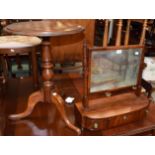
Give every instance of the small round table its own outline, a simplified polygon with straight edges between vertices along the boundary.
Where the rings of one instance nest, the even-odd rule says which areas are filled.
[[[27,36],[0,36],[0,55],[4,55],[8,54],[11,55],[25,53],[30,52],[34,53],[36,49],[35,47],[40,44],[41,44],[41,39],[37,37]],[[37,86],[36,80],[37,79],[33,76],[33,81],[36,87],[36,84]],[[4,78],[5,82],[7,78],[7,75],[3,75],[5,76]],[[35,70],[32,66],[33,70],[33,75],[36,75],[34,74]],[[3,72],[7,72],[5,71],[3,70]]]
[[[52,69],[53,67],[52,63],[50,38],[53,37],[57,36],[72,35],[76,34],[81,33],[84,31],[84,27],[80,26],[81,25],[71,24],[70,22],[63,20],[44,20],[42,21],[36,21],[22,22],[11,24],[5,27],[4,30],[5,32],[13,34],[20,35],[37,36],[42,38],[43,39],[42,46],[42,73],[43,85],[43,89],[40,90],[31,94],[29,98],[28,103],[27,109],[23,112],[19,114],[14,115],[10,115],[11,120],[12,119],[18,119],[23,118],[31,114],[35,106],[38,102],[46,102],[50,103],[50,102],[54,103],[57,109],[68,127],[74,130],[79,134],[80,134],[80,130],[71,123],[68,119],[66,115],[64,106],[62,98],[55,92],[53,83],[52,81],[53,77],[53,73]]]

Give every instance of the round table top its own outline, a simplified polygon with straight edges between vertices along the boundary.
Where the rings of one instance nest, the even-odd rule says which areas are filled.
[[[14,35],[16,36],[0,36],[0,49],[9,49],[13,48],[11,49],[23,48],[32,47],[40,44],[42,40],[40,38],[31,36],[18,36]]]
[[[81,26],[76,24],[72,24],[64,20],[45,20],[41,21],[34,21],[24,22],[14,23],[9,25],[4,28],[4,32],[5,31],[12,34],[21,35],[39,36],[40,37],[51,37],[56,36],[69,35],[78,33],[83,32],[85,28]]]

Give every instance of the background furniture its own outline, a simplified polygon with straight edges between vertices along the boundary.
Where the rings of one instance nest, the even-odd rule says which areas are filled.
[[[29,76],[34,76],[33,71],[33,64],[36,63],[37,68],[36,68],[37,70],[39,66],[39,70],[40,72],[40,67],[38,59],[39,61],[40,59],[40,49],[37,49],[36,53],[35,51],[35,55],[33,52],[23,53],[12,54],[3,56],[3,58],[5,61],[7,65],[7,69],[9,73],[9,77],[11,78],[15,78],[17,77],[21,78]],[[30,21],[40,21],[40,19],[2,19],[1,18],[0,23],[1,36],[10,35],[5,31],[3,31],[3,28],[8,25],[14,23]],[[37,85],[35,85],[35,89],[38,88],[39,84],[39,81],[37,81]],[[36,56],[37,54],[37,57]],[[36,60],[37,59],[37,62]]]
[[[8,77],[8,73],[7,69],[8,69],[6,61],[5,61],[3,56],[7,54],[8,55],[20,53],[30,52],[33,53],[32,55],[36,52],[36,48],[35,46],[41,43],[41,40],[38,38],[33,37],[19,36],[1,36],[0,39],[0,51],[1,57],[3,64],[4,68],[3,66],[4,77],[5,81],[6,81]],[[35,58],[33,62],[36,62],[33,65],[33,77],[34,87],[37,87],[38,85],[38,75],[37,70],[36,61]]]
[[[37,79],[38,71],[38,67],[37,60],[35,60],[39,58],[35,56],[38,55],[39,49],[37,49],[36,52],[31,52],[19,53],[19,52],[15,54],[16,53],[8,53],[2,56],[1,57],[1,58],[3,61],[6,69],[3,69],[3,71],[5,70],[9,71],[5,74],[9,75],[9,77],[16,77],[23,78],[25,76],[32,75],[35,83],[34,82],[34,87],[35,89],[38,88],[39,84],[39,79]],[[25,20],[21,19],[1,19],[0,22],[0,34],[1,36],[10,35],[5,31],[3,29],[4,27],[10,24],[15,23],[27,21],[31,21],[29,19]],[[33,70],[35,67],[35,72],[33,72]]]

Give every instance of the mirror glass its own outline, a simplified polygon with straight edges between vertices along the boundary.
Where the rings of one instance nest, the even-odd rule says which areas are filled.
[[[90,82],[90,92],[96,92],[121,88],[131,86],[133,86],[137,84],[137,80],[139,71],[141,57],[142,53],[142,49],[135,48],[133,49],[118,49],[120,50],[93,51],[92,50],[91,55]]]

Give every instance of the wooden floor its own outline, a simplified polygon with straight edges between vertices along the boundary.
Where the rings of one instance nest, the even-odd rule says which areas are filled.
[[[28,96],[34,91],[32,82],[32,78],[26,78],[22,79],[10,79],[6,87],[1,85],[0,94],[0,135],[30,136],[41,136],[52,135],[56,136],[61,135],[76,135],[73,130],[68,129],[63,121],[60,117],[58,112],[52,104],[51,105],[40,103],[36,106],[32,114],[28,118],[17,121],[11,121],[7,118],[9,114],[18,113],[23,111],[26,107]],[[149,131],[149,135],[151,130],[153,134],[155,127],[155,105],[152,104],[150,108],[149,112],[145,120],[144,120],[123,126],[107,130],[95,132],[89,131],[83,131],[81,135],[138,135],[143,135]],[[81,98],[74,86],[71,79],[67,79],[61,80],[54,81],[60,90],[61,95],[65,98],[68,96],[75,97],[75,102],[81,100]],[[70,120],[74,122],[75,117],[74,116],[74,105],[66,105],[66,110]],[[76,79],[78,83],[79,79]]]

